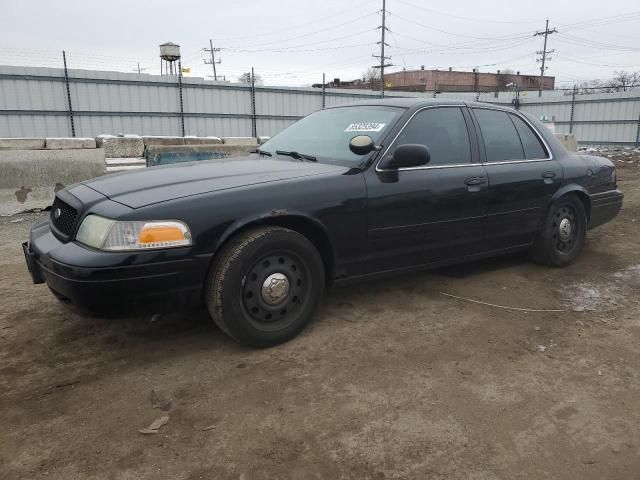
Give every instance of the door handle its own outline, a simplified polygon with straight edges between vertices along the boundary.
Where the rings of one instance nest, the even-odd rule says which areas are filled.
[[[468,186],[474,186],[481,185],[485,183],[486,183],[486,179],[483,177],[472,177],[465,179],[464,183]]]
[[[482,184],[486,183],[486,179],[483,177],[470,177],[464,180],[464,182],[467,187],[468,192],[476,192],[480,191],[481,187]]]
[[[552,171],[546,171],[541,175],[543,179],[545,184],[551,184],[553,183],[553,179],[556,177],[556,173]]]

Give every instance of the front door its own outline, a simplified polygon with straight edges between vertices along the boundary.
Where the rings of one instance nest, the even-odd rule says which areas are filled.
[[[530,244],[539,230],[544,218],[546,205],[561,185],[563,178],[563,170],[558,161],[552,158],[551,152],[527,121],[517,114],[488,108],[472,108],[473,112],[478,124],[486,155],[485,167],[489,178],[489,189],[487,219],[484,240],[487,250],[497,250]]]
[[[423,144],[430,149],[431,160],[426,166],[396,170],[369,169],[366,176],[368,192],[368,251],[371,271],[383,271],[434,263],[467,256],[482,251],[482,234],[488,199],[488,183],[486,171],[479,161],[475,132],[471,128],[471,119],[465,107],[460,106],[426,107],[414,114],[383,156],[393,155],[394,149],[402,144]]]

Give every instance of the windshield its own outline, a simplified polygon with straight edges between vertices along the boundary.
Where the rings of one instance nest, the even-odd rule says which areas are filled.
[[[316,112],[298,121],[275,136],[260,147],[261,151],[276,155],[277,151],[295,152],[309,156],[315,157],[322,162],[356,166],[360,164],[366,156],[356,155],[349,150],[349,143],[352,137],[359,135],[369,135],[376,144],[393,125],[403,112],[402,108],[382,106],[352,106],[327,109]]]

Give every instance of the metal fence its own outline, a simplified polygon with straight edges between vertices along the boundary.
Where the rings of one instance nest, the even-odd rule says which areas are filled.
[[[303,116],[322,107],[379,97],[378,91],[275,87],[215,82],[197,78],[97,71],[31,67],[0,66],[0,137],[87,136],[122,133],[146,135],[244,136],[273,135]],[[520,109],[540,117],[544,115],[555,122],[557,132],[574,133],[581,144],[599,144],[638,145],[640,134],[640,91],[586,94],[568,91],[545,91],[540,98],[536,92],[520,92]],[[388,97],[433,97],[481,101],[511,106],[515,94],[511,92],[484,93],[387,92]]]

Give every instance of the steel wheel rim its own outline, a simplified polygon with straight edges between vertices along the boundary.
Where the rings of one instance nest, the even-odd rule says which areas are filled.
[[[298,256],[291,252],[276,252],[265,255],[252,265],[243,279],[242,288],[242,307],[249,321],[253,327],[263,331],[274,331],[285,328],[294,322],[303,306],[307,302],[311,286],[309,270],[305,262]]]
[[[553,238],[555,247],[558,252],[563,254],[567,254],[575,247],[578,237],[579,226],[577,220],[577,215],[575,209],[569,205],[564,205],[556,211],[554,220],[552,224]]]

